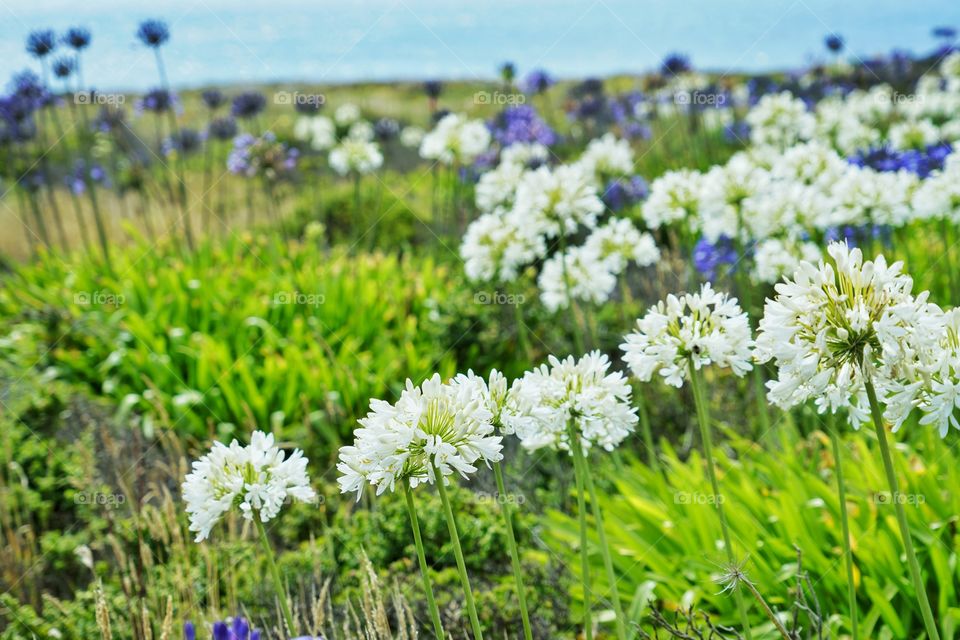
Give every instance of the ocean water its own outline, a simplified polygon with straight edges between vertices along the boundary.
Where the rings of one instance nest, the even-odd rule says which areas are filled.
[[[667,53],[677,51],[689,55],[698,68],[727,72],[794,68],[825,57],[823,36],[835,31],[846,38],[848,56],[861,58],[898,49],[923,53],[934,47],[930,28],[941,25],[960,27],[960,3],[956,0],[853,0],[845,2],[822,0],[597,0],[569,1],[515,0],[434,1],[420,0],[377,0],[296,2],[292,0],[91,0],[3,0],[0,23],[0,73],[1,77],[37,64],[24,52],[24,40],[30,30],[81,25],[93,30],[93,42],[84,57],[84,80],[100,90],[142,90],[157,84],[153,55],[136,42],[134,34],[139,21],[150,16],[167,20],[173,34],[163,52],[171,81],[178,86],[296,81],[321,84],[368,80],[429,79],[487,79],[495,77],[499,63],[513,61],[521,73],[540,66],[563,78],[652,70]]]

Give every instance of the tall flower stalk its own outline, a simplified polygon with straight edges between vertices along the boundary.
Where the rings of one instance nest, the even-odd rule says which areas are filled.
[[[639,381],[648,382],[657,374],[667,383],[680,389],[687,379],[691,385],[706,462],[728,562],[732,568],[737,565],[716,472],[708,405],[704,389],[702,370],[707,367],[730,370],[740,378],[752,370],[753,343],[748,319],[736,299],[715,291],[708,282],[696,293],[669,296],[649,309],[646,315],[638,320],[636,331],[626,336],[623,344],[624,360]],[[739,588],[733,588],[743,633],[749,639],[752,635],[743,594]]]
[[[924,413],[920,424],[939,424],[942,437],[956,421],[954,414],[959,367],[956,312],[946,314],[936,305],[928,302],[928,292],[912,295],[913,278],[903,273],[900,261],[889,265],[881,254],[872,261],[864,261],[861,251],[836,242],[827,248],[831,259],[815,265],[802,261],[792,277],[777,286],[775,299],[767,300],[757,339],[757,355],[759,360],[775,360],[779,378],[768,383],[770,401],[786,409],[814,398],[820,411],[845,411],[854,429],[872,419],[891,491],[911,577],[928,639],[940,640],[913,544],[886,435],[886,421],[898,430],[916,407]]]
[[[297,632],[284,585],[264,524],[276,517],[287,499],[312,503],[317,496],[310,486],[306,470],[307,460],[298,449],[286,457],[274,443],[274,435],[257,431],[252,434],[250,445],[242,446],[235,440],[228,446],[216,442],[208,454],[195,461],[182,486],[182,491],[190,521],[189,529],[197,533],[196,542],[201,542],[209,536],[212,529],[228,512],[238,509],[244,518],[255,523],[266,557],[287,630],[292,634]]]
[[[845,479],[842,466],[842,455],[839,431],[835,420],[831,420],[829,427],[833,450],[837,478],[838,496],[841,518],[841,528],[843,539],[844,556],[848,587],[848,604],[850,613],[852,640],[859,640],[858,625],[858,609],[856,599],[856,587],[854,579],[854,570],[850,536]]]
[[[428,608],[437,638],[441,639],[445,638],[429,572],[429,568],[426,561],[423,542],[413,494],[409,484],[404,484],[405,499],[415,543],[421,575],[428,604]]]
[[[593,596],[591,586],[586,500],[589,495],[614,612],[618,638],[626,639],[626,623],[617,588],[617,580],[607,539],[601,510],[588,466],[586,451],[599,448],[612,452],[628,436],[634,432],[638,420],[635,408],[630,405],[631,387],[622,373],[609,371],[609,359],[595,350],[576,361],[573,356],[561,361],[551,355],[547,364],[525,374],[511,389],[516,407],[512,425],[523,446],[529,451],[547,448],[569,452],[573,458],[577,489],[578,516],[580,527],[581,578],[584,586],[584,636],[592,639],[593,628],[592,613]]]
[[[445,485],[456,472],[466,478],[477,470],[474,463],[481,461],[489,465],[502,459],[500,437],[494,434],[493,415],[473,384],[467,384],[459,378],[445,384],[437,374],[417,387],[409,380],[395,405],[379,400],[371,400],[371,411],[360,422],[361,428],[356,430],[354,445],[341,447],[338,466],[341,476],[338,481],[342,492],[356,492],[359,500],[366,483],[376,487],[377,495],[394,488],[399,481],[407,490],[425,483],[436,484],[443,506],[475,640],[481,640],[482,633],[459,538],[459,532]],[[412,500],[408,500],[412,523],[415,523],[415,509]],[[425,577],[425,588],[429,594],[431,589]],[[426,577],[425,560],[420,567]],[[418,555],[422,555],[422,545],[418,545]]]

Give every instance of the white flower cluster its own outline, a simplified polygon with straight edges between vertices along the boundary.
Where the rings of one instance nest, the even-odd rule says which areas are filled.
[[[481,120],[470,120],[461,115],[452,113],[443,117],[430,132],[424,135],[420,144],[420,156],[425,159],[438,161],[444,164],[469,164],[490,147],[491,135],[486,125]]]
[[[315,150],[322,151],[329,149],[335,145],[337,140],[336,133],[336,128],[332,120],[325,116],[315,115],[317,116],[301,116],[294,124],[294,135],[296,139],[306,142]]]
[[[946,160],[943,170],[934,173],[920,184],[913,194],[912,203],[912,208],[915,218],[923,220],[944,219],[954,224],[960,223],[960,154],[951,154]]]
[[[936,423],[942,435],[955,420],[958,359],[955,312],[948,314],[927,300],[928,292],[912,295],[912,278],[902,273],[902,263],[887,264],[882,254],[872,261],[864,261],[860,249],[851,249],[844,243],[833,243],[827,248],[832,262],[801,262],[793,278],[776,286],[777,297],[766,302],[756,341],[757,360],[776,362],[779,377],[767,383],[769,401],[785,409],[813,399],[820,412],[846,410],[854,428],[871,418],[865,384],[871,380],[887,419],[898,429],[915,407],[923,412],[922,424]]]
[[[592,142],[580,160],[573,164],[551,167],[543,165],[549,151],[541,145],[512,145],[503,150],[498,166],[481,177],[476,188],[476,204],[483,214],[467,228],[460,250],[470,280],[494,280],[510,283],[527,266],[544,260],[538,280],[542,301],[551,310],[566,308],[573,298],[593,303],[602,303],[609,299],[619,276],[631,262],[643,267],[656,263],[661,256],[651,235],[641,232],[627,219],[609,218],[600,224],[605,208],[598,191],[601,179],[631,170],[633,165],[632,151],[627,143],[608,135]],[[550,244],[564,245],[566,240],[583,229],[590,231],[585,243],[548,255]]]
[[[186,477],[181,489],[190,521],[189,529],[197,534],[195,541],[199,542],[209,537],[212,527],[228,512],[238,507],[244,518],[251,520],[256,516],[264,523],[276,517],[287,498],[310,503],[315,499],[315,492],[310,486],[306,470],[307,460],[298,449],[285,459],[283,452],[275,446],[273,435],[257,431],[252,434],[250,445],[242,446],[235,440],[228,447],[216,441],[209,453],[192,464],[192,470]]]
[[[900,150],[919,149],[942,141],[956,143],[960,140],[960,77],[956,74],[960,63],[956,52],[943,59],[938,68],[921,78],[914,94],[904,95],[884,83],[865,90],[856,90],[843,95],[830,96],[818,102],[811,112],[804,103],[787,92],[764,96],[748,114],[746,120],[751,127],[751,142],[756,146],[782,151],[797,143],[814,140],[830,146],[845,155],[884,144]]]
[[[365,175],[373,172],[383,165],[383,156],[375,142],[365,140],[359,137],[351,137],[347,136],[339,145],[332,149],[329,155],[329,163],[332,169],[341,175],[356,174]]]
[[[355,431],[355,444],[341,448],[338,469],[342,475],[338,481],[342,492],[356,492],[359,501],[365,483],[375,487],[378,495],[388,490],[393,491],[398,482],[406,482],[413,488],[424,482],[435,483],[434,465],[444,478],[456,472],[466,477],[477,470],[476,462],[490,463],[501,460],[501,437],[496,435],[493,423],[494,415],[472,381],[461,377],[445,384],[437,373],[418,387],[407,379],[406,387],[395,404],[375,399],[371,401],[371,411],[360,422],[361,428]]]
[[[752,369],[752,337],[747,315],[741,310],[736,299],[714,290],[709,283],[704,283],[698,293],[689,293],[676,296],[672,294],[649,309],[646,315],[637,321],[637,330],[627,335],[621,348],[624,352],[624,361],[638,380],[649,381],[658,373],[666,383],[679,388],[688,377],[691,363],[696,370],[709,366],[731,369],[734,374],[741,377]]]
[[[561,361],[551,355],[547,364],[528,372],[514,383],[510,393],[515,396],[519,412],[515,419],[516,434],[525,448],[530,451],[546,448],[566,451],[570,450],[569,435],[571,431],[580,437],[584,450],[596,446],[611,451],[634,431],[638,420],[635,408],[630,404],[631,389],[627,379],[619,372],[611,372],[608,357],[595,350],[576,361],[572,356]]]

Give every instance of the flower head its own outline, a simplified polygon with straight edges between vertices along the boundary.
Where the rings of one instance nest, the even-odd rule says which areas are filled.
[[[245,119],[255,117],[263,111],[266,105],[266,97],[261,93],[253,91],[242,93],[234,97],[231,107],[231,114],[236,118]]]
[[[63,43],[75,50],[79,51],[89,46],[92,39],[90,30],[82,27],[73,27],[68,29],[63,38]]]
[[[53,30],[40,30],[32,32],[28,35],[26,47],[27,52],[38,59],[42,59],[51,53],[56,47],[56,38]]]
[[[341,175],[345,175],[349,173],[366,174],[373,172],[383,164],[383,157],[376,143],[356,138],[346,138],[329,153],[329,161],[331,168]]]
[[[191,472],[186,476],[182,489],[190,521],[190,530],[197,533],[196,542],[208,538],[213,526],[230,510],[238,507],[245,519],[252,520],[255,516],[265,523],[277,515],[287,498],[310,503],[315,499],[315,492],[310,486],[306,470],[307,460],[298,449],[285,458],[280,448],[275,446],[273,435],[257,431],[252,434],[250,445],[242,446],[236,439],[228,446],[216,441],[209,453],[193,463]]]
[[[767,300],[758,331],[756,356],[761,361],[773,360],[778,368],[778,378],[767,383],[769,401],[786,409],[814,398],[820,411],[846,409],[855,428],[869,417],[865,387],[867,379],[873,382],[881,397],[885,399],[888,389],[901,386],[900,381],[914,381],[918,356],[937,348],[943,332],[943,315],[939,308],[927,302],[927,292],[915,297],[911,294],[913,280],[902,272],[902,263],[888,264],[881,254],[872,261],[864,261],[860,249],[851,249],[844,243],[833,243],[827,248],[832,262],[801,262],[792,277],[776,287],[776,298]]]
[[[658,372],[667,383],[679,388],[687,377],[690,364],[696,369],[711,365],[722,368],[730,368],[736,376],[742,376],[752,369],[752,345],[751,332],[746,313],[741,310],[736,299],[715,291],[709,283],[704,283],[697,294],[670,295],[650,308],[646,315],[637,321],[637,330],[627,335],[621,347],[625,354],[624,361],[639,380],[648,381]]]
[[[518,437],[525,448],[531,451],[546,447],[566,451],[570,450],[569,435],[571,431],[579,436],[585,450],[596,445],[610,452],[634,431],[638,418],[630,402],[631,389],[627,379],[619,372],[610,372],[610,362],[606,355],[594,350],[578,360],[571,356],[562,361],[553,356],[549,356],[548,363],[528,372],[512,386],[510,393],[518,409],[513,422]]]
[[[474,384],[458,380],[444,384],[437,373],[418,387],[410,379],[395,405],[382,400],[372,399],[368,415],[359,421],[362,428],[355,430],[355,444],[341,448],[338,469],[342,475],[338,480],[342,492],[357,492],[358,500],[366,483],[376,488],[377,495],[395,488],[397,482],[406,482],[413,488],[424,482],[435,483],[434,465],[444,478],[456,472],[465,477],[476,471],[478,461],[489,463],[501,460],[501,437],[494,435],[493,414]]]
[[[168,26],[164,21],[153,19],[149,19],[144,21],[140,24],[136,33],[137,38],[145,45],[152,48],[157,48],[163,45],[169,40],[170,34]]]

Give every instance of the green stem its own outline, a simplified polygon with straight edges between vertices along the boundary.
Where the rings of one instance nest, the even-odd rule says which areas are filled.
[[[568,273],[567,262],[566,241],[562,228],[559,237],[559,248],[561,260],[562,272],[566,296],[573,316],[574,334],[574,342],[577,353],[581,355],[584,351],[584,343],[581,324],[580,323],[577,305],[572,296],[572,289]]]
[[[512,513],[511,504],[506,493],[502,470],[500,463],[496,461],[493,466],[498,492],[499,502],[507,533],[507,539],[517,591],[520,610],[521,614],[525,640],[532,640],[532,633],[526,599],[526,593],[522,574],[522,570],[512,520]]]
[[[619,640],[626,640],[627,636],[625,622],[617,586],[618,582],[613,565],[601,510],[591,472],[579,438],[573,438],[571,442],[575,457],[579,459],[580,465],[588,491],[602,553],[610,591],[610,596],[613,603],[616,619],[617,633]]]
[[[580,540],[581,570],[584,594],[584,640],[592,640],[591,592],[586,513],[584,479],[579,456],[575,455],[573,457],[577,494],[578,513]],[[572,424],[568,428],[568,432],[571,443],[579,437]]]
[[[850,541],[849,525],[846,498],[846,489],[842,466],[839,430],[834,417],[830,429],[836,468],[844,553],[847,574],[848,588],[848,599],[851,621],[852,640],[859,640],[858,627],[858,613],[856,601],[856,590],[854,580],[853,562]]]
[[[894,505],[898,523],[902,537],[911,577],[920,607],[927,635],[930,640],[941,640],[938,632],[923,581],[918,561],[915,553],[907,519],[900,492],[899,483],[893,463],[888,443],[881,409],[871,380],[867,378],[865,384],[875,428],[879,443],[886,473],[892,493],[892,501]]]
[[[441,623],[440,616],[429,575],[429,569],[427,564],[413,495],[408,483],[404,482],[404,487],[407,507],[412,527],[423,584],[436,637],[441,640],[445,637]]]
[[[288,632],[292,634],[297,632],[290,610],[285,588],[275,558],[275,554],[267,536],[266,530],[258,514],[255,513],[253,519],[257,526],[268,563],[269,567],[280,604],[281,609]]]
[[[433,459],[430,460],[439,494],[445,511],[449,532],[454,549],[455,556],[475,640],[482,640],[482,634],[474,598],[467,573],[455,518],[444,483],[444,478],[440,473]]]
[[[521,306],[520,298],[515,298],[513,302],[515,321],[517,325],[518,345],[526,358],[531,362],[533,358],[530,349],[527,327],[524,321]]]
[[[637,402],[642,437],[648,454],[648,462],[651,468],[658,473],[660,472],[660,466],[652,433],[648,410],[643,388],[637,388],[635,395]]]
[[[690,378],[707,467],[708,475],[711,485],[719,519],[728,560],[732,566],[737,564],[732,546],[723,504],[723,498],[720,492],[712,449],[712,440],[708,409],[702,386],[701,374],[695,367],[691,359],[689,365]],[[737,587],[734,592],[742,627],[747,640],[751,640],[752,634],[746,609],[741,590]]]

